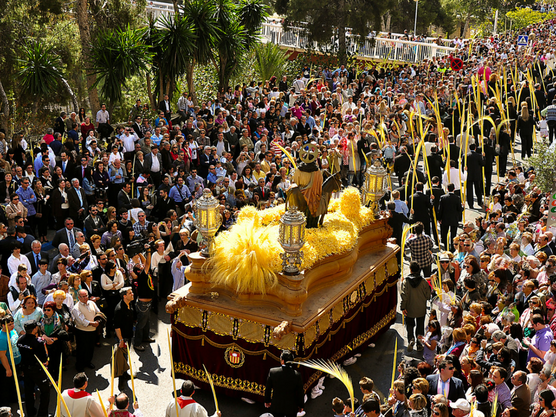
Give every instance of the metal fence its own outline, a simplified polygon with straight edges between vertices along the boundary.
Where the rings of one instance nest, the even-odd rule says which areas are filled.
[[[377,37],[368,37],[363,40],[359,37],[347,34],[346,39],[347,51],[364,58],[410,62],[417,62],[434,57],[442,57],[454,52],[455,48],[446,46],[447,40],[442,40],[441,44],[434,43],[432,38],[423,39],[423,41],[417,42],[402,40],[402,34],[391,34],[391,38]],[[285,47],[304,50],[308,49],[321,50],[316,43],[309,40],[305,29],[297,27],[287,27],[285,30],[281,24],[267,21],[262,25],[262,36],[265,41]],[[332,38],[329,46],[323,52],[335,52],[338,48],[338,38]]]

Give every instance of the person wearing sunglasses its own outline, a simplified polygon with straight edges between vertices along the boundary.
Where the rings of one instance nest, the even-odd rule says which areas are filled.
[[[449,360],[445,359],[438,364],[439,373],[430,375],[426,378],[429,383],[429,394],[432,395],[438,394],[443,395],[451,402],[455,402],[459,399],[465,398],[465,392],[462,380],[461,379],[454,377],[455,368],[453,363]]]

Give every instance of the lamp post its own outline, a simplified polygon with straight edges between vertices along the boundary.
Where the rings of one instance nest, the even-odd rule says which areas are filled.
[[[376,217],[379,212],[379,201],[384,195],[388,186],[387,181],[387,170],[382,165],[378,159],[365,171],[365,181],[362,192],[362,204],[371,208]]]
[[[290,206],[287,212],[280,218],[279,235],[278,240],[285,252],[280,254],[282,261],[283,272],[287,275],[297,275],[299,272],[299,268],[303,254],[301,250],[305,242],[305,232],[306,218],[304,214],[298,211],[296,207]]]
[[[415,13],[414,30],[414,36],[416,36],[416,28],[417,24],[418,8],[419,0],[415,0],[416,4]]]
[[[219,202],[213,197],[212,192],[208,189],[204,189],[203,194],[197,201],[195,207],[195,217],[194,224],[203,237],[203,243],[205,245],[200,254],[205,257],[209,257],[212,252],[212,246],[214,237],[222,222],[222,216],[220,215]]]

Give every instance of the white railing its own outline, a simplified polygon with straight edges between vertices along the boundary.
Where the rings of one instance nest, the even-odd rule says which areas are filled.
[[[164,15],[166,16],[170,16],[174,14],[174,8],[172,3],[159,2],[155,1],[148,1],[146,7],[147,13],[151,14],[154,20],[156,20],[160,17]]]
[[[454,48],[430,42],[415,42],[402,40],[400,34],[392,34],[392,38],[366,37],[362,43],[359,37],[346,34],[346,40],[347,52],[366,58],[410,62],[417,62],[434,57],[442,57],[454,52]],[[317,43],[309,41],[306,30],[296,27],[287,27],[285,30],[281,24],[267,21],[262,25],[262,36],[264,40],[285,47],[299,49],[309,49],[320,50]],[[338,39],[331,39],[331,44],[326,52],[334,52],[338,47]]]

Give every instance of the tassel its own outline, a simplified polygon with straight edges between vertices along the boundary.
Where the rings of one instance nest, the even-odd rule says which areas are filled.
[[[263,355],[263,360],[266,360],[266,351]]]
[[[201,341],[201,345],[204,346],[204,338],[202,338]]]

